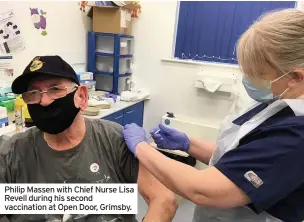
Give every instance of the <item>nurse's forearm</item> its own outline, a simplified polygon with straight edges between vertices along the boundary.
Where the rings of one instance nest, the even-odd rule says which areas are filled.
[[[216,145],[216,143],[214,142],[207,141],[190,138],[190,148],[188,153],[195,158],[200,161],[207,165],[208,165],[211,157],[215,149]]]
[[[222,208],[232,208],[249,204],[251,202],[249,197],[242,190],[215,167],[211,167],[205,170],[198,170],[190,166],[174,160],[167,157],[145,142],[140,142],[136,148],[136,155],[142,165],[156,178],[169,189],[175,193],[193,202],[198,205],[202,206]]]

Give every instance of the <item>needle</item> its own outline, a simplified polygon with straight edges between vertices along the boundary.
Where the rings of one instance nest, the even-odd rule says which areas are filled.
[[[158,130],[152,134],[147,140],[151,139],[152,137],[153,136],[160,132],[160,130]]]

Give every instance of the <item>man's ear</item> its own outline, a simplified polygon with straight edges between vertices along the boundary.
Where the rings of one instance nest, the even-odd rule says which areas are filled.
[[[87,108],[88,102],[88,88],[84,85],[80,85],[77,90],[76,94],[75,95],[75,106],[79,108],[80,108],[81,111],[83,111]]]
[[[298,69],[297,70],[293,70],[291,74],[291,78],[288,82],[288,86],[291,87],[291,88],[296,86],[300,84],[304,84],[304,70]]]

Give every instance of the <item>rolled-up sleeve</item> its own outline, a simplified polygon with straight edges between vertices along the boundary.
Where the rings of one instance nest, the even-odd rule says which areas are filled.
[[[258,131],[248,135],[241,140],[237,148],[226,153],[214,166],[233,182],[248,195],[252,202],[250,206],[255,212],[259,213],[271,207],[301,186],[304,182],[304,177],[298,175],[303,175],[304,163],[304,125],[297,125],[299,126],[277,127],[275,129],[270,127],[266,130]]]
[[[123,137],[123,127],[117,124],[112,124],[113,129],[112,132],[112,136],[114,143],[115,150],[117,162],[116,165],[118,165],[118,172],[121,172],[121,175],[123,179],[121,182],[130,183],[137,183],[137,181],[139,170],[139,162],[138,160],[132,153],[128,148]]]

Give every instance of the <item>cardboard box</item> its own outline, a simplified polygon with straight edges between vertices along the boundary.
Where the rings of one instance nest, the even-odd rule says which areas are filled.
[[[93,5],[90,9],[88,13],[88,16],[92,18],[93,24],[92,23],[92,28],[94,32],[100,32],[107,33],[122,34],[131,35],[132,33],[132,25],[131,12],[132,10],[137,8],[139,6],[132,4],[127,4],[121,7],[109,6],[101,6]]]

